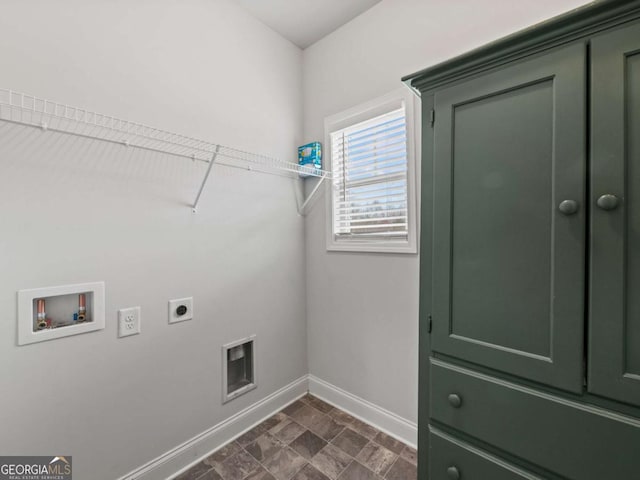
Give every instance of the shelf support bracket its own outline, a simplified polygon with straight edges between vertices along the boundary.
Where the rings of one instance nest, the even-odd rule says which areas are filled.
[[[211,170],[214,164],[220,148],[220,145],[217,145],[210,161],[206,172],[194,202],[192,209],[193,213],[196,213],[198,204],[211,172]]]
[[[298,212],[299,214],[304,216],[305,214],[305,210],[307,206],[316,194],[323,183],[327,177],[327,173],[323,173],[318,182],[310,194],[300,207],[298,207]]]

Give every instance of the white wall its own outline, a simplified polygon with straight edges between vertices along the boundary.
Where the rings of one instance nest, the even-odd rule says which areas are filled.
[[[284,178],[215,166],[197,215],[189,209],[205,167],[190,161],[12,125],[0,122],[0,380],[0,450],[1,454],[72,455],[77,479],[113,480],[187,440],[307,373],[304,272],[304,223],[296,211],[293,181]],[[3,0],[0,18],[0,85],[214,141],[295,161],[295,148],[302,141],[301,51],[227,0]],[[106,330],[22,347],[16,346],[16,292],[20,289],[99,280],[106,281]],[[259,342],[258,390],[221,406],[220,345],[255,333]],[[117,308],[142,306],[142,335],[117,339]],[[194,295],[195,320],[168,326],[167,300]]]
[[[310,373],[415,423],[417,415],[418,256],[358,253],[329,253],[325,247],[325,201],[320,198],[311,210],[306,223],[307,267],[307,312]],[[440,0],[385,0],[304,51],[304,141],[322,140],[324,118],[398,88],[401,77],[585,3],[581,0],[493,0],[485,2]]]

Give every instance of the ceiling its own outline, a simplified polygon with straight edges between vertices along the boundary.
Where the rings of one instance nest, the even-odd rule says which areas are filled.
[[[309,46],[380,2],[382,0],[235,0],[259,20],[301,48],[305,48]]]

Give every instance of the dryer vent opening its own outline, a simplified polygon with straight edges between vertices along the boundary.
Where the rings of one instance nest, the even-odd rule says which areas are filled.
[[[223,374],[223,404],[257,387],[255,375],[255,336],[247,338],[222,346]]]

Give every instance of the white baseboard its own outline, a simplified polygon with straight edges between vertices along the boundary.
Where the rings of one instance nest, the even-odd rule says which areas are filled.
[[[287,405],[308,392],[308,375],[304,375],[293,382],[209,429],[122,477],[118,480],[150,480],[169,479],[194,465],[230,441],[236,438],[279,411]]]
[[[309,391],[314,395],[415,448],[417,441],[417,425],[385,409],[335,386],[312,375],[304,375],[288,385],[153,460],[117,480],[150,480],[169,479],[186,470],[223,446],[274,414]]]
[[[417,424],[401,417],[385,409],[335,386],[310,374],[309,376],[309,392],[330,404],[347,412],[353,416],[373,426],[395,438],[415,448],[417,444]]]

